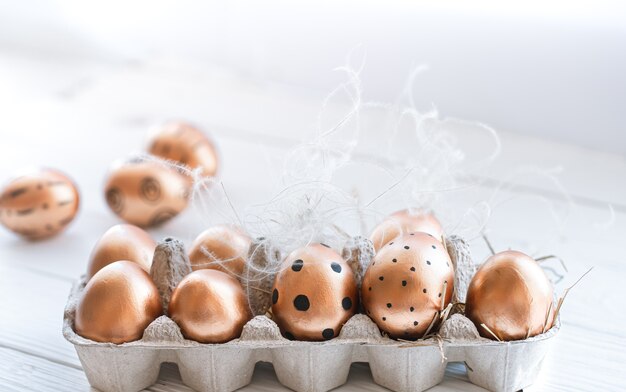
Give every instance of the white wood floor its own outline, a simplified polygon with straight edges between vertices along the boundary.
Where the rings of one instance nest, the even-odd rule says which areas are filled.
[[[223,159],[222,180],[236,209],[269,200],[279,188],[277,162],[314,128],[323,97],[274,84],[262,83],[218,69],[161,59],[129,64],[107,64],[0,53],[0,179],[4,181],[18,168],[43,164],[64,170],[78,182],[83,202],[79,217],[62,236],[36,243],[25,242],[4,230],[0,231],[0,391],[84,391],[90,388],[72,346],[61,335],[63,307],[72,281],[83,273],[91,247],[102,232],[118,221],[106,207],[101,192],[106,168],[115,159],[142,148],[148,127],[166,118],[190,119],[208,129],[218,141]],[[546,391],[617,391],[626,389],[626,218],[626,160],[619,156],[501,131],[502,155],[489,167],[469,173],[479,185],[446,193],[438,205],[448,225],[470,236],[476,261],[482,261],[488,252],[466,223],[457,225],[460,212],[482,200],[492,200],[493,213],[488,225],[488,234],[496,249],[516,248],[536,256],[556,254],[566,261],[569,272],[558,287],[561,291],[589,268],[595,268],[569,295],[561,314],[563,326],[536,385],[527,390]],[[382,128],[365,138],[356,155],[365,163],[337,173],[348,191],[356,190],[361,200],[371,200],[394,181],[373,169],[364,174],[364,165],[391,152],[375,141],[390,137]],[[204,224],[189,211],[162,227],[151,231],[156,238],[172,235],[190,242]],[[347,384],[337,390],[385,390],[373,384],[366,364],[354,364]],[[432,391],[483,390],[467,382],[462,368],[450,366],[444,381]],[[242,390],[282,390],[269,364],[258,365],[252,384]],[[469,157],[487,154],[490,139],[468,132],[455,135]],[[175,366],[163,366],[159,381],[149,391],[185,391]],[[402,199],[389,196],[372,205],[379,212],[390,212],[402,206]],[[549,176],[535,174],[539,171],[554,173],[568,192],[567,198]],[[363,120],[371,129],[382,123],[375,113]],[[340,112],[341,107],[329,106],[329,112]]]

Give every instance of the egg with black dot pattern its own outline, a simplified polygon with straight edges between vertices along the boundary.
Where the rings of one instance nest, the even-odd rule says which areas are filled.
[[[283,262],[281,268],[276,277],[272,291],[272,309],[273,317],[285,338],[292,340],[322,341],[336,337],[345,323],[356,311],[358,306],[357,285],[350,267],[339,253],[323,244],[312,244],[293,251]]]
[[[366,312],[382,331],[391,337],[411,340],[422,337],[440,309],[450,303],[454,287],[454,269],[450,258],[443,244],[433,237],[425,233],[417,232],[403,235],[384,245],[378,252],[364,275],[361,292],[361,296]]]
[[[432,211],[405,209],[396,212],[385,218],[372,232],[370,238],[376,251],[380,249],[385,245],[398,236],[409,233],[422,232],[428,233],[440,241],[443,241],[443,227]]]

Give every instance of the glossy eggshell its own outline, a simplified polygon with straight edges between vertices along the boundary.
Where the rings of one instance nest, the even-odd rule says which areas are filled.
[[[147,272],[151,271],[150,270],[152,259],[157,244],[147,232],[136,226],[128,224],[118,224],[108,229],[100,238],[92,250],[89,261],[87,272],[87,278],[89,279],[105,266],[116,261],[125,260],[135,262]]]
[[[236,227],[227,225],[217,225],[206,230],[199,235],[194,241],[189,251],[189,257],[193,270],[206,269],[217,269],[230,274],[235,277],[241,277],[243,272],[251,242],[251,238],[240,229]]]
[[[29,239],[39,239],[49,237],[59,233],[74,219],[79,207],[79,193],[74,183],[65,175],[57,170],[49,169],[38,169],[38,170],[16,177],[5,185],[1,192],[0,201],[0,222],[10,230]]]
[[[193,169],[200,167],[204,176],[214,176],[217,174],[219,161],[216,147],[212,141],[199,129],[187,123],[181,122],[171,122],[161,127],[158,132],[154,135],[149,143],[148,150],[150,154],[169,160],[177,161]]]
[[[252,318],[244,290],[236,279],[225,273],[215,270],[204,269],[193,272],[185,277],[175,289],[172,295],[168,310],[169,315],[179,326],[184,336],[188,339],[204,343],[223,343],[239,337],[246,322]]]
[[[448,253],[442,243],[429,234],[417,232],[397,237],[382,247],[373,259],[364,276],[361,289],[363,305],[367,315],[377,324],[379,328],[393,338],[414,339],[421,338],[442,306],[442,298],[444,307],[450,303],[454,287],[454,269]]]
[[[501,340],[509,341],[522,339],[540,334],[552,326],[554,316],[553,295],[553,285],[537,262],[529,256],[517,251],[503,251],[489,258],[478,270],[470,283],[467,294],[465,311],[468,318],[474,322],[480,334],[485,338],[496,339],[480,324],[484,324]]]
[[[374,229],[370,237],[376,251],[396,237],[403,234],[415,232],[424,232],[432,235],[440,241],[443,241],[443,227],[439,221],[432,212],[422,211],[414,211],[406,209],[395,212],[389,216]]]
[[[128,261],[118,261],[104,267],[93,276],[84,289],[77,305],[75,323],[75,330],[78,335],[99,342],[109,342],[119,344],[140,339],[146,327],[163,312],[157,288],[148,274],[136,263]]]
[[[150,161],[129,162],[115,167],[111,170],[105,185],[105,193],[107,204],[119,217],[132,224],[142,227],[150,227],[164,223],[182,211],[188,205],[188,193],[190,184],[188,178],[161,163]]]
[[[358,298],[356,282],[350,267],[337,252],[321,244],[313,244],[293,251],[283,262],[280,272],[277,274],[272,292],[272,311],[274,319],[280,328],[283,335],[289,339],[318,341],[331,339],[337,336],[345,322],[356,312],[358,305]]]

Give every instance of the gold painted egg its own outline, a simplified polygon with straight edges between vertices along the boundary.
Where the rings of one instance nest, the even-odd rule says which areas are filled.
[[[78,335],[99,342],[109,342],[119,344],[140,339],[145,329],[151,322],[162,314],[162,307],[157,288],[146,271],[141,268],[137,263],[128,261],[117,261],[106,266],[96,273],[87,284],[84,289],[77,305],[75,323],[75,330]]]
[[[183,335],[188,339],[204,343],[223,343],[239,337],[246,322],[250,320],[251,315],[247,299],[244,291],[238,280],[227,274],[216,270],[204,269],[193,272],[185,277],[173,291],[168,310],[169,315],[179,326]]]
[[[79,207],[79,193],[73,181],[62,173],[53,169],[42,168],[15,178],[8,182],[1,191],[0,200],[0,222],[10,230],[28,239],[40,239],[52,236],[64,230],[76,215]]]
[[[113,168],[110,172],[105,185],[105,196],[108,205],[119,217],[132,224],[142,227],[156,226],[169,220],[185,209],[188,203],[189,181],[186,177],[174,170],[158,162],[137,160],[124,163]]]
[[[193,242],[189,252],[189,257],[193,270],[206,269],[217,269],[230,274],[235,277],[241,277],[243,272],[251,242],[251,238],[238,227],[227,225],[217,225],[202,232]]]
[[[370,237],[376,251],[396,237],[403,234],[417,232],[424,232],[432,235],[439,240],[443,242],[443,227],[439,221],[432,212],[416,210],[416,211],[406,209],[395,212],[383,220],[373,231]]]
[[[318,341],[331,339],[337,336],[345,322],[356,312],[358,305],[357,285],[351,268],[337,252],[322,244],[312,244],[294,251],[283,261],[281,270],[276,276],[272,294],[272,311],[274,319],[280,328],[283,335],[289,339]]]
[[[537,335],[551,328],[554,320],[553,286],[543,270],[534,259],[520,252],[509,250],[493,255],[480,267],[471,281],[468,289],[465,312],[467,317],[474,322],[480,334],[485,338],[496,339],[486,328],[480,324],[485,324],[499,339],[506,341],[523,339]]]
[[[450,257],[442,243],[429,234],[418,232],[398,236],[383,246],[378,252],[367,269],[362,282],[361,295],[366,314],[377,324],[379,328],[391,337],[410,340],[422,337],[439,311],[450,303],[454,287],[454,270]]]
[[[94,247],[91,253],[87,271],[87,278],[89,279],[105,266],[116,261],[125,260],[135,262],[149,274],[154,252],[157,244],[147,232],[136,226],[128,224],[119,224],[111,227],[102,235]]]
[[[217,150],[213,142],[199,129],[185,122],[171,122],[163,126],[152,138],[149,144],[148,150],[150,154],[160,157],[164,159],[176,161],[188,166],[193,169],[200,167],[204,176],[214,176],[217,174],[219,162]]]

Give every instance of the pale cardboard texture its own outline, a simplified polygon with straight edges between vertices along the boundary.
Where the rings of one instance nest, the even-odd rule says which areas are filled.
[[[454,314],[443,324],[439,332],[440,339],[431,339],[412,342],[399,342],[382,336],[377,327],[367,316],[360,314],[353,316],[343,327],[338,338],[325,342],[311,342],[291,341],[282,337],[277,325],[265,316],[257,316],[247,323],[240,338],[224,344],[202,344],[184,339],[178,326],[166,316],[161,316],[149,325],[141,340],[119,345],[95,342],[78,336],[73,329],[77,301],[86,283],[84,275],[72,288],[64,316],[64,335],[75,347],[90,384],[101,391],[124,392],[141,390],[157,382],[161,362],[172,362],[178,365],[183,383],[198,391],[233,391],[250,383],[256,362],[264,361],[272,363],[279,381],[287,387],[299,392],[324,392],[346,383],[351,362],[368,362],[375,383],[397,392],[425,390],[441,382],[448,362],[465,362],[468,368],[468,377],[472,383],[492,391],[517,391],[533,383],[551,343],[559,328],[558,324],[543,334],[523,341],[497,342],[479,337],[474,325],[461,314]],[[160,244],[159,248],[167,247],[170,251],[156,250],[161,256],[180,257],[181,243],[174,239]],[[362,241],[351,241],[349,245],[361,250],[352,254],[372,255],[363,248]],[[450,254],[459,251],[454,244],[464,245],[460,239],[451,239],[447,243]]]

